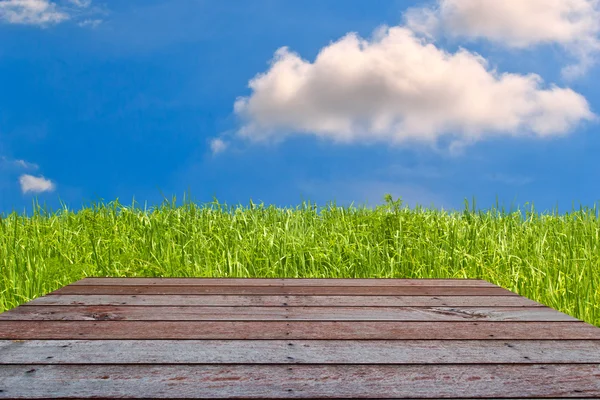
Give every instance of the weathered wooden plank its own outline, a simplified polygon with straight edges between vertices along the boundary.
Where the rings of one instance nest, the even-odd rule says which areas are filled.
[[[466,320],[489,321],[579,321],[578,319],[548,307],[508,307],[502,308],[480,307],[335,307],[200,307],[142,306],[21,306],[0,314],[0,320],[84,320],[115,321],[122,320],[129,321],[170,320],[176,321],[211,320],[280,320],[359,321],[376,321],[380,320],[399,321],[462,321]]]
[[[91,277],[82,279],[71,284],[85,286],[91,285],[126,286],[138,285],[147,286],[157,285],[162,286],[286,286],[343,286],[354,287],[358,286],[365,287],[418,286],[467,287],[496,287],[498,286],[482,279],[406,279],[390,278],[351,278],[345,279],[339,278],[145,278],[141,277],[123,278],[102,278]]]
[[[440,364],[499,363],[600,363],[600,340],[552,340],[544,341],[522,340],[392,340],[380,341],[356,340],[331,341],[317,340],[144,340],[29,340],[23,341],[1,340],[0,345],[0,364],[77,364],[83,361],[87,364],[215,364],[223,363],[262,364]]]
[[[333,322],[323,321],[131,321],[0,321],[0,339],[251,339],[389,339],[538,339],[600,339],[600,329],[584,322],[479,322],[465,321],[457,322],[437,321],[433,322],[347,321]]]
[[[487,307],[545,307],[544,305],[521,296],[480,296],[475,299],[469,296],[307,296],[291,296],[255,295],[249,296],[229,295],[171,295],[167,296],[145,295],[61,295],[57,294],[34,299],[24,305],[124,305],[137,306],[141,305],[164,306],[287,306],[291,307],[310,306],[342,307],[357,306],[382,307],[442,306],[451,307],[473,306],[475,300],[478,306]]]
[[[176,294],[181,295],[189,294],[193,295],[208,294],[231,295],[266,295],[270,294],[309,295],[359,295],[363,296],[376,295],[380,296],[387,295],[400,295],[407,296],[411,295],[426,296],[516,296],[519,295],[500,287],[438,287],[432,286],[410,287],[319,287],[304,286],[300,287],[273,287],[223,286],[108,286],[102,285],[98,286],[90,285],[83,286],[68,285],[49,294],[83,294],[87,295],[100,294],[120,294],[139,295],[143,294],[166,295]]]
[[[92,396],[154,398],[273,398],[360,398],[379,397],[394,398],[411,397],[416,398],[443,397],[600,397],[600,364],[544,364],[514,365],[506,364],[488,365],[476,364],[472,365],[229,365],[126,365],[0,365],[0,396],[15,398],[43,398],[51,394],[57,397],[88,397]]]

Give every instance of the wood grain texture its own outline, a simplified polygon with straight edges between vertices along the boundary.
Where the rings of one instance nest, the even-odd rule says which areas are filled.
[[[600,329],[584,322],[454,322],[438,321],[434,322],[342,321],[337,322],[315,321],[129,321],[12,321],[0,320],[0,339],[251,339],[325,339],[329,340],[364,339],[397,339],[482,339],[600,339]]]
[[[315,306],[338,307],[366,306],[371,307],[401,307],[434,306],[457,307],[476,305],[482,307],[545,307],[544,305],[521,296],[479,296],[475,298],[471,296],[331,296],[257,295],[248,296],[240,295],[170,295],[166,296],[148,295],[67,295],[53,294],[34,299],[23,306],[54,305],[123,305],[138,306],[142,305],[157,306],[262,306],[304,307]]]
[[[511,363],[525,364],[536,363],[600,363],[600,340],[412,340],[345,340],[341,341],[329,340],[88,340],[26,340],[22,341],[2,340],[0,344],[0,364],[76,364],[84,361],[89,364],[247,364],[422,364]]]
[[[356,295],[366,296],[375,295],[382,296],[392,295],[443,296],[517,296],[519,295],[500,287],[456,287],[422,286],[370,287],[311,286],[293,286],[287,287],[267,286],[263,287],[241,286],[189,286],[127,285],[117,286],[95,285],[68,285],[49,294],[59,294],[75,294],[92,295],[97,294],[162,295],[186,295],[214,294],[229,295],[280,295],[284,294],[293,295]]]
[[[167,320],[182,321],[216,321],[276,320],[295,321],[303,320],[326,321],[488,321],[580,321],[577,319],[548,307],[504,307],[387,307],[336,307],[209,307],[125,306],[74,306],[33,306],[19,307],[0,314],[0,320],[36,320],[43,321],[72,320],[125,321],[163,321]]]
[[[0,315],[0,399],[174,398],[360,398],[549,399],[600,398],[600,329],[483,280],[391,279],[89,278],[85,278]]]
[[[489,365],[477,364],[473,365],[222,365],[36,365],[0,365],[0,396],[15,398],[43,398],[51,394],[56,397],[89,397],[94,396],[158,398],[350,398],[384,397],[388,398],[423,397],[600,397],[600,364],[549,364],[509,365],[503,364]]]
[[[78,286],[100,285],[117,286],[128,286],[135,285],[150,286],[154,285],[163,286],[273,286],[281,287],[309,286],[315,287],[322,286],[366,287],[425,286],[460,287],[496,287],[498,286],[484,280],[476,279],[404,279],[388,278],[384,279],[364,278],[352,278],[348,279],[328,278],[227,278],[145,278],[141,277],[125,278],[112,278],[84,278],[71,284]]]

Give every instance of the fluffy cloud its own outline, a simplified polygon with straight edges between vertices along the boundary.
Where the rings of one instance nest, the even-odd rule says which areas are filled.
[[[0,21],[17,24],[44,25],[54,23],[58,23],[63,21],[69,19],[69,15],[59,10],[56,4],[46,0],[5,0],[0,2]]]
[[[40,192],[53,191],[55,187],[54,183],[42,177],[36,177],[28,174],[24,174],[20,176],[19,180],[21,187],[23,193],[33,192],[40,193]]]
[[[536,45],[555,43],[560,45],[579,61],[569,66],[562,71],[568,78],[583,74],[593,62],[595,55],[600,49],[600,0],[504,0],[500,1],[468,0],[438,0],[436,8],[415,8],[406,13],[407,26],[414,30],[434,37],[440,35],[457,38],[483,38],[512,48],[524,48]]]
[[[249,86],[253,91],[250,96],[236,99],[234,110],[245,122],[238,135],[258,141],[281,140],[285,134],[296,133],[312,134],[342,142],[386,142],[394,144],[408,141],[435,142],[440,136],[451,133],[457,137],[451,148],[474,142],[490,135],[535,135],[542,137],[566,134],[581,121],[595,118],[584,97],[570,89],[553,86],[544,87],[542,79],[534,74],[525,75],[506,73],[501,74],[489,68],[485,59],[464,49],[454,53],[449,53],[418,37],[411,30],[402,27],[381,28],[370,42],[351,33],[322,49],[312,64],[284,47],[276,52],[270,70],[251,79]]]

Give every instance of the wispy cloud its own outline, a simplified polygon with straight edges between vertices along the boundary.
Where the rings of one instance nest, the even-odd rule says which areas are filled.
[[[88,27],[95,28],[99,26],[103,21],[104,20],[98,19],[87,19],[78,23],[78,26],[83,27]]]
[[[92,7],[92,0],[63,0],[60,2],[54,2],[50,0],[0,0],[0,22],[12,24],[31,25],[43,27],[64,22],[70,20],[77,20],[83,17],[97,14],[98,10]],[[103,20],[99,19],[88,18],[77,24],[80,26],[87,26],[96,27]]]
[[[494,173],[492,174],[488,174],[487,177],[488,180],[497,182],[513,186],[521,186],[531,183],[535,180],[530,177],[519,175],[511,175],[500,173]]]
[[[8,166],[10,168],[14,168],[32,170],[36,170],[40,167],[37,164],[28,162],[24,160],[20,159],[12,159],[8,158],[5,156],[1,156],[0,159],[0,165]]]
[[[506,47],[521,49],[544,44],[557,44],[567,51],[577,62],[562,69],[566,78],[574,78],[585,73],[595,61],[596,56],[600,50],[600,0],[492,0],[488,1],[476,0],[437,0],[436,5],[430,8],[415,8],[408,11],[405,15],[407,26],[430,37],[444,36],[453,38],[474,39],[482,38]]]
[[[377,31],[372,40],[364,40],[352,32],[321,50],[313,63],[284,47],[277,50],[269,70],[250,80],[251,96],[236,99],[234,110],[244,123],[238,136],[256,141],[266,141],[280,139],[292,133],[313,135],[327,138],[340,143],[387,143],[393,145],[410,142],[422,142],[434,146],[438,139],[448,134],[456,135],[449,147],[452,151],[486,138],[500,135],[549,137],[570,133],[579,122],[596,119],[586,99],[572,90],[551,85],[547,87],[540,76],[533,74],[500,73],[490,68],[484,57],[463,49],[450,53],[421,38],[405,27],[384,27]]]
[[[76,6],[76,7],[85,8],[91,6],[92,2],[91,0],[66,0],[70,3]]]
[[[34,170],[39,168],[37,164],[29,163],[23,160],[15,160],[15,164],[25,169],[34,169]]]
[[[69,15],[65,12],[61,11],[56,4],[47,0],[4,0],[0,2],[0,21],[15,24],[38,25],[42,26],[61,22],[69,19]]]
[[[227,143],[223,140],[219,138],[216,138],[211,140],[210,145],[211,150],[213,154],[217,154],[224,151],[227,147]]]
[[[55,189],[55,185],[51,180],[46,179],[42,176],[38,177],[26,174],[20,175],[19,182],[23,193],[33,192],[38,193],[52,191]]]

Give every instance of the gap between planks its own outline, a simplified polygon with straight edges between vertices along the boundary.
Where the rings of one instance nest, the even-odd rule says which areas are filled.
[[[198,295],[303,295],[321,296],[325,295],[380,296],[396,295],[401,296],[520,296],[501,287],[459,287],[425,286],[365,287],[309,286],[295,286],[285,287],[265,286],[261,287],[243,286],[170,286],[128,285],[111,286],[101,285],[69,285],[49,293],[49,295],[66,294],[92,295],[96,294],[157,295],[183,294]]]
[[[348,287],[365,286],[370,287],[393,286],[442,286],[465,287],[496,287],[498,286],[482,279],[443,279],[439,278],[425,279],[389,278],[157,278],[135,277],[130,278],[96,277],[87,277],[70,284],[79,286],[96,285],[107,285],[111,286],[122,285],[150,285],[199,286],[275,286],[279,287],[300,286],[344,286]]]
[[[474,302],[483,307],[507,307],[511,306],[546,307],[542,304],[521,296],[490,296],[474,298],[470,296],[319,296],[271,295],[256,295],[252,296],[236,295],[172,295],[166,296],[146,295],[70,295],[53,294],[36,298],[21,306],[54,305],[119,305],[188,306],[266,306],[302,307],[309,306],[342,307],[355,306],[380,307],[395,307],[440,306],[453,307],[472,306]]]

